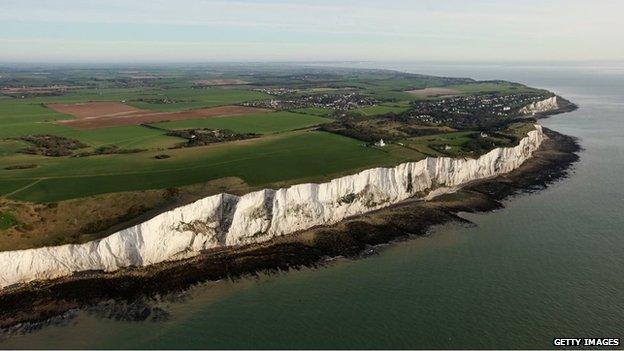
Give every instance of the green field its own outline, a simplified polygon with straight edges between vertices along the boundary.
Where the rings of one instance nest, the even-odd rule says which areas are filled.
[[[164,135],[164,131],[158,131],[139,126],[128,126],[87,130],[77,130],[70,127],[53,123],[55,121],[73,118],[48,108],[43,105],[49,103],[68,103],[90,101],[118,101],[135,98],[153,98],[165,95],[171,98],[179,99],[183,97],[194,102],[168,104],[128,103],[138,107],[166,111],[171,111],[236,103],[252,99],[265,98],[265,94],[249,90],[225,89],[197,89],[186,88],[165,90],[147,89],[88,89],[71,92],[62,96],[15,99],[4,96],[0,102],[0,156],[7,156],[25,146],[5,139],[27,135],[48,134],[76,139],[94,148],[109,145],[116,145],[122,148],[137,148],[144,149],[167,148],[179,143],[181,139]],[[280,116],[265,130],[288,130],[290,124],[296,128],[323,123],[323,119],[313,116],[303,116],[296,121]],[[239,122],[243,119],[236,119],[242,127],[252,128],[253,123]],[[280,123],[284,123],[284,127],[279,127]]]
[[[388,166],[411,159],[422,158],[421,154],[397,147],[382,150],[364,147],[360,141],[324,132],[295,132],[244,142],[219,144],[203,147],[169,150],[165,152],[173,157],[163,160],[157,160],[152,157],[159,152],[77,158],[54,158],[26,155],[22,155],[12,161],[19,163],[36,163],[38,168],[19,170],[0,170],[0,190],[5,194],[13,192],[11,198],[30,201],[49,202],[110,192],[172,187],[197,183],[229,176],[240,177],[252,187],[282,181],[298,182],[308,180],[318,180],[375,166]]]
[[[403,106],[381,105],[370,106],[358,109],[355,111],[359,112],[365,116],[383,115],[390,113],[400,113],[405,111],[410,107],[408,106],[401,107]]]
[[[52,123],[56,120],[71,118],[40,105],[13,100],[6,103],[0,103],[0,156],[9,154],[11,150],[16,151],[26,145],[9,140],[6,138],[14,138],[25,135],[48,134],[77,139],[88,145],[95,147],[107,145],[116,145],[123,148],[144,148],[169,147],[182,140],[178,138],[165,136],[164,132],[152,130],[139,126],[127,126],[89,130],[77,130],[68,126]]]
[[[13,179],[8,180],[0,180],[0,196],[4,196],[20,189],[29,185],[33,183],[33,179],[19,179],[17,180]],[[0,169],[0,172],[7,172],[3,169]]]
[[[308,108],[303,108],[292,110],[292,112],[305,114],[318,116],[323,117],[327,117],[331,115],[333,111],[333,110],[327,108],[315,107],[310,107]]]
[[[408,147],[424,154],[432,157],[453,155],[458,156],[461,152],[461,146],[471,140],[470,136],[475,134],[478,132],[470,131],[463,131],[457,132],[431,135],[406,139],[401,142]],[[451,148],[442,153],[431,147],[443,147],[448,145]]]
[[[197,108],[234,104],[246,101],[271,97],[261,92],[245,89],[198,88],[185,87],[181,88],[162,88],[147,87],[143,88],[119,88],[85,89],[72,90],[61,96],[50,96],[11,100],[18,103],[25,103],[37,105],[51,103],[72,103],[90,101],[123,101],[136,107],[160,111],[176,111]],[[167,98],[174,101],[179,100],[181,102],[167,104],[143,102],[135,100],[146,99],[162,99]],[[3,112],[1,106],[0,112]]]
[[[213,129],[227,129],[241,133],[250,133],[267,134],[286,131],[308,127],[324,123],[332,122],[331,120],[322,117],[290,112],[275,112],[271,113],[267,113],[227,117],[223,117],[177,121],[157,123],[153,125],[161,128],[172,129],[206,128]]]
[[[166,104],[151,103],[138,101],[128,101],[129,105],[139,108],[160,111],[175,111],[234,104],[246,101],[269,98],[270,96],[260,92],[250,90],[236,89],[204,88],[182,88],[180,89],[169,89],[162,91],[155,92],[151,98],[167,98],[177,100],[181,100],[181,102]]]
[[[267,94],[249,90],[227,89],[203,89],[184,88],[178,89],[86,89],[70,92],[64,96],[41,97],[21,99],[11,99],[3,98],[0,102],[0,138],[16,137],[31,134],[44,134],[67,135],[71,134],[69,127],[49,123],[57,120],[68,119],[73,117],[56,112],[44,106],[44,104],[55,103],[70,103],[90,101],[125,101],[129,104],[141,108],[162,111],[174,111],[231,104],[256,99],[266,98]],[[166,97],[178,100],[185,100],[185,102],[166,104],[158,104],[142,102],[133,102],[132,99],[141,99],[162,98]]]
[[[471,131],[463,131],[409,138],[401,142],[404,146],[428,156],[465,157],[469,157],[473,158],[483,154],[497,147],[508,147],[513,145],[521,138],[525,137],[528,132],[535,128],[529,123],[517,123],[511,125],[503,131],[491,134],[479,135],[481,132]]]
[[[0,139],[14,137],[31,134],[42,134],[55,131],[64,130],[68,128],[49,123],[56,120],[69,119],[72,117],[55,112],[43,106],[34,99],[11,99],[7,100],[0,100]]]
[[[511,93],[534,92],[537,90],[520,84],[508,82],[480,82],[478,83],[465,84],[448,86],[448,88],[455,89],[460,91],[464,94],[487,93],[496,93],[507,94]]]
[[[10,156],[15,154],[21,150],[22,149],[28,146],[29,144],[25,142],[16,140],[0,140],[0,157]]]

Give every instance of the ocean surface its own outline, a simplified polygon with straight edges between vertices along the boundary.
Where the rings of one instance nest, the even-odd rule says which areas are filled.
[[[505,209],[489,213],[463,215],[476,226],[453,223],[433,228],[431,235],[381,247],[376,255],[360,260],[338,259],[324,267],[205,284],[193,289],[182,299],[161,303],[171,315],[165,322],[120,322],[84,313],[61,325],[52,325],[28,334],[12,336],[0,342],[0,348],[552,348],[552,339],[559,337],[624,337],[624,63],[576,64],[492,64],[438,65],[422,63],[351,64],[351,66],[388,68],[419,73],[487,79],[505,79],[551,90],[580,105],[580,110],[541,121],[546,127],[577,137],[584,148],[568,179],[555,183],[546,190],[518,196],[507,201]]]

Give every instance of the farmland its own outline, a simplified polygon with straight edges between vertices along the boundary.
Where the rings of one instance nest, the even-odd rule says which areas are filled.
[[[174,129],[197,128],[228,129],[237,132],[267,134],[292,130],[303,128],[330,122],[329,119],[312,115],[283,111],[279,112],[257,114],[253,114],[223,118],[195,119],[180,121],[158,123],[153,125],[161,128]]]
[[[356,110],[366,116],[370,116],[381,115],[391,113],[397,114],[406,111],[409,107],[409,105],[389,104],[382,104],[373,106],[361,108]]]
[[[159,151],[122,155],[109,155],[100,157],[55,159],[20,155],[12,158],[9,164],[36,163],[36,168],[3,172],[0,178],[0,188],[5,193],[21,186],[32,185],[10,196],[16,199],[30,201],[56,201],[110,192],[163,188],[187,185],[230,176],[239,177],[252,186],[288,181],[297,182],[342,174],[375,166],[386,166],[422,156],[415,152],[396,152],[363,147],[359,141],[328,133],[303,131],[253,140],[197,148],[166,150],[170,158],[163,160],[153,159]]]
[[[476,112],[468,128],[438,110],[447,107],[441,99],[452,93],[452,108],[460,112],[484,101],[532,101],[544,97],[546,92],[510,82],[479,82],[468,79],[443,78],[388,71],[335,69],[215,66],[207,68],[84,69],[49,69],[44,76],[21,70],[0,70],[0,191],[1,232],[8,235],[3,242],[6,247],[28,247],[45,243],[75,242],[96,236],[121,220],[131,220],[148,211],[223,191],[240,193],[265,187],[277,187],[304,182],[318,182],[377,166],[390,166],[431,156],[474,157],[494,147],[511,144],[530,129],[530,120],[514,121],[512,113],[480,120]],[[78,216],[56,212],[56,207],[82,214]],[[381,137],[388,143],[383,148],[374,145]],[[432,111],[430,120],[423,117],[428,108]],[[52,223],[62,218],[63,226]]]
[[[423,97],[434,98],[440,92],[466,94],[495,91],[502,93],[532,90],[519,84],[503,82],[477,82],[469,80],[403,74],[389,71],[336,71],[304,73],[295,70],[289,74],[226,72],[225,78],[200,76],[197,72],[167,71],[134,73],[130,76],[108,70],[75,76],[67,72],[76,88],[65,79],[55,83],[62,88],[57,95],[38,95],[50,82],[36,81],[37,88],[10,88],[33,83],[33,77],[17,72],[5,85],[12,95],[0,98],[0,156],[3,168],[0,172],[0,191],[10,198],[28,201],[49,202],[112,192],[174,187],[212,180],[233,175],[254,186],[277,182],[321,178],[378,165],[388,165],[405,160],[440,154],[427,146],[418,146],[418,134],[433,132],[437,143],[447,143],[451,135],[434,134],[441,128],[424,125],[409,128],[419,131],[413,139],[404,122],[376,117],[387,115],[400,115],[411,108],[410,102]],[[29,143],[19,139],[29,135],[50,135],[76,141],[86,146],[73,154],[97,154],[89,157],[49,157],[22,153]],[[175,130],[230,130],[237,133],[253,133],[264,137],[191,148],[177,148],[185,140],[168,132]],[[380,134],[372,138],[308,131],[300,130],[337,122],[336,116],[353,112],[363,117],[351,127],[355,132],[360,124]],[[270,94],[293,101],[314,101],[308,108],[305,102],[292,104],[304,107],[293,110],[277,108],[273,110],[236,106],[276,98]],[[367,142],[383,136],[390,140],[403,140],[414,148],[393,146],[383,150],[366,147]],[[325,102],[334,108],[354,109],[341,111],[320,106]],[[107,147],[105,156],[93,152]],[[29,95],[15,97],[16,91]],[[52,74],[43,80],[54,80]],[[362,107],[358,101],[367,101]]]
[[[174,121],[203,118],[237,116],[258,113],[269,112],[269,110],[242,106],[230,105],[197,109],[193,110],[173,112],[151,112],[134,108],[124,104],[107,102],[90,102],[78,104],[52,104],[48,106],[56,111],[72,115],[76,119],[58,121],[57,123],[67,125],[79,129],[93,129],[127,125],[137,125],[161,122],[174,120]]]

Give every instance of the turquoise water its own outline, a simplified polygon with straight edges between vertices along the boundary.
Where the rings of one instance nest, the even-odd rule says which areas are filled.
[[[584,150],[570,177],[538,193],[519,196],[506,202],[506,208],[492,213],[464,215],[476,224],[473,228],[452,223],[435,228],[430,236],[382,247],[377,255],[356,261],[338,260],[321,269],[309,269],[239,280],[210,283],[193,289],[186,301],[164,303],[172,318],[165,322],[116,322],[82,314],[64,326],[51,326],[36,332],[7,339],[0,346],[6,348],[407,348],[550,348],[554,337],[624,337],[624,94],[624,65],[513,65],[501,66],[471,65],[377,64],[383,67],[450,76],[468,76],[483,79],[507,79],[553,90],[580,105],[579,111],[543,120],[544,125],[563,133],[579,137]]]

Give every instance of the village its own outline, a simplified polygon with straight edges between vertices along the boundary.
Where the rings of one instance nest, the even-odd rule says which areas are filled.
[[[261,108],[267,108],[280,110],[284,110],[315,107],[341,111],[375,105],[382,101],[364,96],[354,92],[344,93],[302,95],[298,96],[293,94],[297,90],[282,88],[277,89],[267,89],[266,93],[284,97],[279,99],[261,100],[245,102],[242,106]]]
[[[450,97],[444,99],[412,102],[412,107],[404,113],[404,116],[418,121],[425,124],[438,125],[443,125],[458,129],[480,127],[495,123],[498,121],[519,116],[521,108],[533,102],[542,100],[550,96],[547,94],[524,93],[520,94],[486,94]]]

